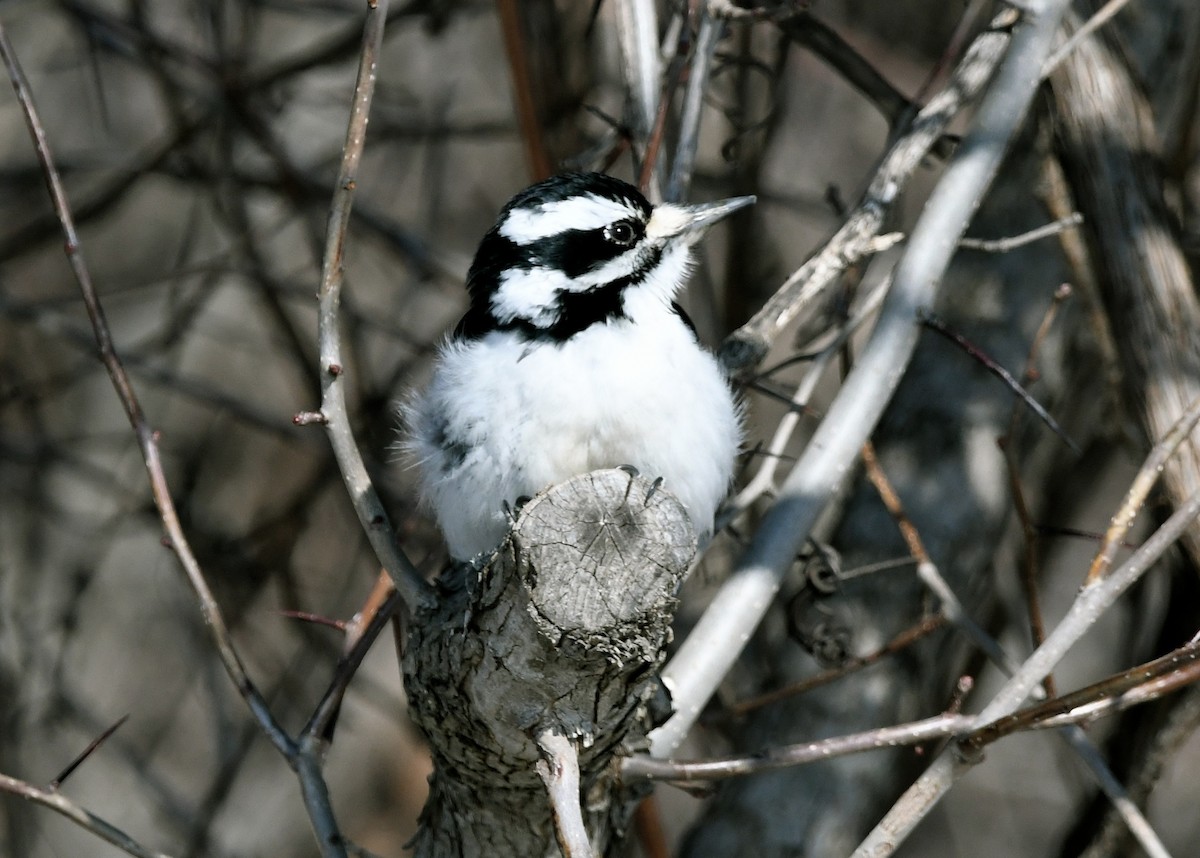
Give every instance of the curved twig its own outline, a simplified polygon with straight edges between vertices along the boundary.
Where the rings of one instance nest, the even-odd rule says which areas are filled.
[[[553,809],[557,836],[564,855],[568,858],[593,858],[594,852],[589,841],[582,813],[578,754],[572,742],[560,734],[547,731],[537,736],[537,743],[545,758],[535,766],[546,787]]]
[[[321,371],[322,407],[327,433],[350,498],[376,555],[410,608],[431,603],[432,591],[411,561],[399,550],[393,529],[364,464],[353,435],[346,405],[338,317],[346,235],[376,77],[379,52],[389,0],[368,0],[369,7],[352,108],[338,179],[330,209],[319,299],[318,333]]]

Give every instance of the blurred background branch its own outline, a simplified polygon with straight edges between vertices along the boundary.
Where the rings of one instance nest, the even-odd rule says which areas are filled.
[[[820,313],[772,328],[745,394],[750,429],[744,472],[755,477],[685,588],[675,638],[682,642],[755,535],[797,462],[818,457],[813,431],[858,367],[887,283],[926,200],[976,118],[955,108],[926,128],[955,69],[980,38],[1007,41],[1011,7],[975,0],[956,18],[928,1],[764,3],[411,0],[388,7],[373,108],[348,220],[340,324],[347,422],[403,549],[424,576],[441,567],[441,541],[413,504],[410,472],[395,458],[395,401],[423,380],[429,355],[464,307],[463,280],[476,244],[505,200],[535,176],[567,166],[647,179],[652,193],[698,199],[756,193],[761,203],[707,243],[685,305],[709,345],[745,323],[798,271],[892,179],[862,252],[838,256],[822,285]],[[9,1],[0,14],[29,77],[118,353],[151,421],[178,518],[249,676],[286,735],[339,714],[324,770],[340,831],[369,854],[402,855],[427,791],[428,756],[407,720],[393,651],[363,645],[344,660],[345,630],[384,624],[355,618],[379,572],[322,433],[291,420],[320,401],[316,291],[367,9],[359,0]],[[870,442],[930,560],[970,617],[1019,665],[1032,649],[1031,604],[1053,635],[1142,459],[1198,394],[1193,271],[1200,244],[1197,95],[1200,90],[1200,8],[1189,0],[1127,5],[1062,60],[966,231],[976,237],[1020,236],[1069,217],[1072,226],[1031,244],[957,246],[932,311],[948,327],[1022,384],[1085,452],[1075,457],[1036,419],[1015,419],[1011,393],[943,340],[924,334]],[[0,107],[0,298],[0,772],[41,785],[123,713],[131,718],[62,785],[71,801],[172,856],[319,855],[292,772],[263,738],[212,651],[209,631],[166,549],[141,458],[100,362],[15,98]],[[735,756],[980,709],[1003,682],[931,599],[877,490],[849,464],[799,558],[782,558],[775,598],[679,751],[690,760]],[[699,803],[666,785],[655,791],[664,847],[685,855],[847,855],[933,755],[895,748],[725,781]],[[1005,737],[914,833],[909,854],[1124,855],[1126,827],[1078,764],[1044,736]],[[1089,734],[1169,852],[1186,856],[1195,841],[1195,688],[1123,713]],[[1180,648],[1200,626],[1194,529],[1183,529],[1187,552],[1170,551],[1054,670],[1058,689],[1079,688]],[[26,857],[123,854],[72,824],[8,794],[0,798],[0,853]],[[1114,556],[1113,565],[1195,491],[1197,442],[1187,440]],[[879,172],[922,129],[901,173]],[[1076,27],[1105,4],[1077,0]]]

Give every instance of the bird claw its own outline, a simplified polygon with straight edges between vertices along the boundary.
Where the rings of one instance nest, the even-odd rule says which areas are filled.
[[[646,494],[644,505],[648,506],[651,500],[664,482],[663,477],[660,476],[655,479]]]
[[[635,478],[640,475],[640,471],[635,466],[628,464],[624,464],[616,466],[617,469],[626,472],[630,477]]]
[[[501,503],[502,509],[511,530],[516,523],[517,518],[522,509],[528,502],[532,500],[532,497],[527,495],[521,495],[511,504],[506,500]]]

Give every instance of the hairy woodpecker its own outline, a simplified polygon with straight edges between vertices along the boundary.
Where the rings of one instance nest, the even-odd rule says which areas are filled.
[[[696,205],[652,204],[632,185],[596,172],[559,175],[525,189],[508,202],[480,245],[468,275],[469,310],[439,352],[430,384],[401,407],[409,435],[403,444],[418,466],[421,498],[433,511],[453,557],[465,561],[500,544],[510,524],[504,506],[575,475],[602,468],[628,465],[656,478],[683,503],[702,542],[711,534],[715,511],[728,490],[741,437],[740,410],[715,359],[698,341],[693,325],[673,299],[689,277],[691,247],[714,222],[755,201],[752,196]]]

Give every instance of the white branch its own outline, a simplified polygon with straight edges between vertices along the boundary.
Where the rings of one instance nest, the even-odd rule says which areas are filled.
[[[547,731],[537,736],[537,742],[546,758],[537,764],[537,772],[545,784],[553,808],[556,831],[565,858],[593,858],[594,852],[589,841],[582,813],[578,756],[573,743],[560,734]]]
[[[1183,504],[1116,572],[1081,591],[1064,619],[1026,661],[976,719],[978,724],[988,723],[1016,710],[1073,645],[1094,625],[1096,621],[1182,534],[1200,515],[1200,491]],[[970,766],[951,751],[943,753],[906,792],[863,842],[854,854],[854,858],[883,858],[891,854]]]
[[[667,758],[679,746],[703,707],[736,660],[774,598],[782,580],[824,508],[848,478],[861,448],[875,427],[909,363],[919,335],[917,312],[932,303],[954,250],[999,167],[1008,144],[1025,115],[1039,82],[1036,74],[1052,44],[1055,30],[1068,0],[1038,0],[1032,21],[1019,27],[978,112],[975,122],[933,193],[913,232],[869,343],[782,488],[745,555],[663,673],[676,709],[675,715],[651,735],[651,754]]]

